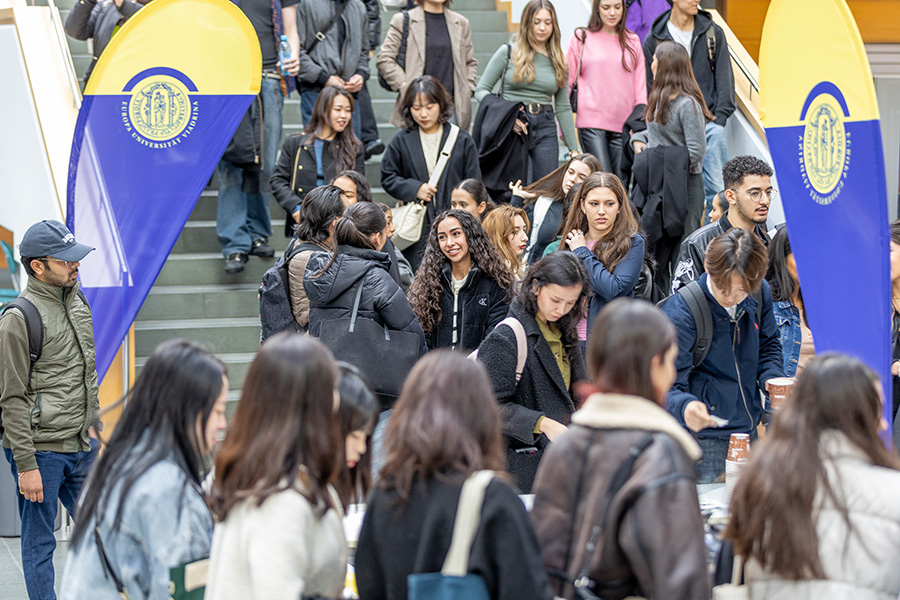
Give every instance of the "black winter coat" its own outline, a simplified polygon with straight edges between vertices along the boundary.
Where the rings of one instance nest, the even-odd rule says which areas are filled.
[[[416,127],[398,132],[391,141],[386,150],[381,163],[381,180],[384,190],[393,197],[404,202],[415,202],[417,193],[422,184],[428,182],[429,178],[419,134],[419,129]],[[452,190],[460,181],[470,178],[481,178],[477,151],[470,135],[465,130],[460,130],[457,140],[446,167],[437,185],[437,193],[432,201],[428,203],[422,231],[422,239],[403,251],[415,271],[418,269],[431,225],[436,215],[450,209],[450,198]],[[445,124],[441,139],[441,147],[448,137],[450,129]]]
[[[687,149],[679,146],[660,146],[646,149],[636,156],[633,168],[636,184],[633,194],[633,202],[636,209],[640,212],[642,228],[646,232],[647,244],[652,247],[665,236],[679,240],[684,233],[688,207],[689,157]]]
[[[291,237],[295,223],[292,214],[296,206],[300,204],[307,193],[317,186],[317,166],[313,138],[309,134],[299,133],[288,136],[283,143],[277,164],[270,178],[270,186],[275,199],[286,212],[285,235]],[[330,182],[338,172],[330,153],[331,141],[325,140],[322,157],[324,178],[326,183]],[[364,148],[360,145],[353,170],[365,175],[364,159]]]
[[[449,548],[462,482],[450,483],[431,479],[416,482],[409,499],[398,505],[396,492],[376,487],[371,494],[360,535],[355,564],[360,598],[367,600],[405,600],[408,596],[407,575],[440,572]],[[484,579],[490,598],[497,600],[548,600],[553,597],[540,559],[540,552],[531,522],[523,504],[509,484],[495,479],[487,486],[480,518],[480,523],[471,548],[468,572],[479,575]]]
[[[322,322],[327,319],[350,317],[354,303],[357,282],[363,285],[358,314],[386,325],[389,329],[417,333],[421,338],[423,351],[425,347],[424,334],[401,288],[389,274],[390,258],[384,253],[369,249],[364,249],[347,246],[339,246],[337,259],[323,275],[315,277],[327,264],[331,256],[329,252],[315,252],[310,257],[304,277],[303,285],[310,303],[309,333],[317,337]]]
[[[499,327],[490,332],[478,350],[478,359],[484,364],[491,379],[496,397],[500,403],[504,437],[508,444],[508,469],[517,479],[518,484],[523,493],[530,493],[536,470],[549,440],[545,435],[534,433],[539,417],[544,416],[567,425],[575,408],[570,388],[566,388],[562,375],[534,316],[528,313],[518,300],[513,300],[508,314],[521,322],[526,333],[528,345],[528,355],[520,382],[516,383],[517,346],[514,332],[508,327]],[[589,379],[579,345],[568,352],[571,369],[571,384]]]
[[[456,347],[466,351],[471,351],[477,348],[489,333],[507,314],[509,307],[509,292],[501,287],[496,281],[488,276],[478,266],[473,266],[459,294],[458,342]],[[442,274],[443,291],[441,299],[441,318],[428,337],[429,348],[434,349],[452,346],[454,296],[451,281],[452,275],[450,265],[445,265]]]
[[[513,129],[520,112],[524,107],[523,103],[505,100],[491,93],[483,99],[476,115],[473,129],[475,143],[478,149],[479,161],[485,166],[483,181],[491,196],[497,202],[509,202],[511,194],[508,187],[509,183],[525,178],[528,164],[528,136],[515,133]]]

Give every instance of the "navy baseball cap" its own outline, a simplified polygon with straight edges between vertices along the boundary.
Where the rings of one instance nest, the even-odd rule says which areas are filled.
[[[44,220],[31,226],[25,233],[19,246],[20,255],[27,258],[50,257],[69,262],[76,262],[80,261],[95,248],[76,242],[74,236],[64,224],[55,220]]]

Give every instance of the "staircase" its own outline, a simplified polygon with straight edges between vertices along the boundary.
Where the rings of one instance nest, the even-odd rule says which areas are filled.
[[[244,271],[237,275],[226,275],[222,268],[223,260],[215,232],[217,195],[217,178],[213,177],[212,185],[204,191],[135,321],[135,348],[137,372],[144,365],[155,347],[162,342],[174,338],[185,338],[198,342],[214,353],[227,364],[230,378],[229,411],[233,408],[248,369],[259,346],[259,330],[257,288],[264,272],[274,261],[251,256]],[[506,12],[496,12],[494,0],[454,0],[452,9],[465,15],[470,21],[479,75],[496,49],[508,40]],[[368,84],[381,138],[387,145],[398,130],[388,123],[396,95],[383,90],[377,83],[374,57],[371,62],[372,76]],[[299,96],[295,95],[285,100],[283,136],[302,131]],[[375,200],[393,205],[395,201],[380,188],[380,156],[366,162],[366,177],[373,189]],[[92,59],[89,44],[69,38],[69,46],[80,81]],[[273,201],[270,206],[274,234],[269,242],[281,253],[288,241],[283,235],[283,210]],[[76,0],[56,0],[63,21]],[[387,32],[392,12],[382,12],[383,33]]]

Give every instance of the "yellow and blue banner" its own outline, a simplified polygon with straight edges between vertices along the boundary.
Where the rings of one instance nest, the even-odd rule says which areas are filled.
[[[845,0],[772,0],[763,29],[760,56],[761,115],[778,179],[793,253],[795,257],[807,313],[817,352],[836,351],[858,356],[880,375],[885,389],[885,419],[891,423],[891,325],[888,215],[883,151],[876,95],[866,52],[854,19]]]
[[[81,242],[98,248],[80,266],[82,287],[93,308],[98,374],[104,375],[246,110],[260,90],[262,67],[258,36],[240,9],[228,0],[154,0],[125,23],[102,54],[86,87],[74,134],[67,188],[67,223]]]

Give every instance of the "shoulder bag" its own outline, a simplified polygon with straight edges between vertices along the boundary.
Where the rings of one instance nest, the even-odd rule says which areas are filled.
[[[576,74],[569,97],[571,108],[573,113],[577,113],[578,97],[578,80],[581,73],[582,59],[586,42],[586,35],[587,31],[583,28],[579,28],[574,31],[577,40],[579,30],[582,32],[581,45],[577,66]]]
[[[399,249],[403,250],[413,245],[421,239],[423,226],[427,207],[424,202],[417,201],[392,209],[393,223],[395,227],[395,232],[391,242]],[[429,185],[436,188],[446,167],[456,143],[459,133],[459,126],[449,123],[450,131],[446,140],[441,148],[438,160],[428,182]]]
[[[749,587],[741,582],[743,574],[743,561],[742,557],[735,555],[734,561],[731,584],[718,585],[713,588],[713,600],[750,600]]]
[[[473,541],[479,527],[481,511],[487,486],[494,477],[494,472],[489,470],[481,470],[469,476],[463,485],[458,504],[451,539],[451,543],[441,571],[437,573],[411,574],[407,577],[408,589],[408,600],[490,600],[490,595],[484,580],[480,575],[468,573],[469,556]]]
[[[399,67],[405,71],[406,65],[406,59],[409,31],[409,10],[402,10],[404,20],[401,41],[397,55],[394,61]],[[394,92],[399,91],[393,89],[379,70],[378,75],[378,84],[384,89],[389,92]]]
[[[373,319],[358,316],[360,302],[364,280],[360,280],[357,284],[356,296],[350,316],[325,320],[320,324],[318,337],[329,349],[337,360],[347,362],[359,368],[365,375],[377,394],[397,398],[407,375],[419,357],[422,346],[421,338],[416,333],[394,330],[390,330],[386,324],[380,324]]]

